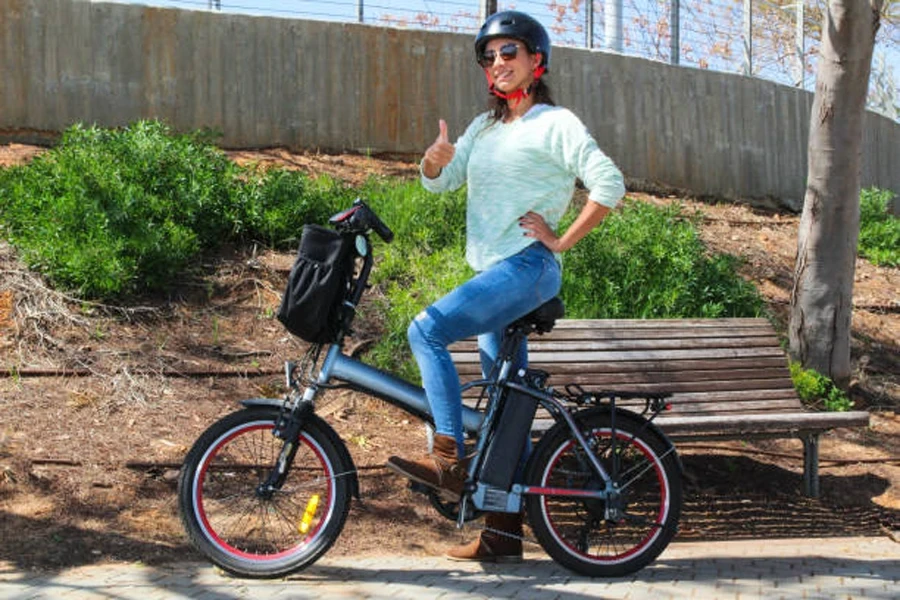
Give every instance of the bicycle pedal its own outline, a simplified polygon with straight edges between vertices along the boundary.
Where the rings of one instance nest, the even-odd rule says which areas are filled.
[[[428,496],[434,491],[433,488],[419,482],[410,480],[408,483],[408,487],[411,491],[422,494]]]

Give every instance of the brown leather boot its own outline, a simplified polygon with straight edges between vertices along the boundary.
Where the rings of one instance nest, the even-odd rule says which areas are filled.
[[[386,464],[387,468],[405,477],[433,488],[440,493],[442,499],[446,501],[458,501],[462,493],[467,474],[463,463],[459,460],[458,447],[455,439],[450,436],[435,434],[433,442],[433,452],[416,461],[411,461],[395,456],[390,457]]]
[[[485,517],[485,529],[480,533],[479,538],[465,545],[453,548],[446,552],[446,557],[452,560],[504,563],[513,563],[522,561],[523,552],[521,536],[523,535],[523,513],[500,513],[488,512]]]

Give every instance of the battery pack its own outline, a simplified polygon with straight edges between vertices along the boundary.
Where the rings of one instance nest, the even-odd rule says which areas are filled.
[[[485,453],[485,458],[478,478],[479,482],[505,490],[510,490],[526,441],[530,435],[532,423],[537,407],[537,399],[531,396],[514,390],[510,390],[501,409],[494,434]]]

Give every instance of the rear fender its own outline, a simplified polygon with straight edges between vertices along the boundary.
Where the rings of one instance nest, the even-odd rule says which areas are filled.
[[[630,421],[638,428],[644,428],[649,435],[657,437],[662,443],[666,453],[671,452],[675,457],[679,471],[683,474],[684,470],[681,458],[676,449],[674,444],[668,436],[653,422],[648,420],[641,415],[633,411],[619,407],[615,407],[616,419],[620,419]],[[577,421],[594,413],[611,413],[612,409],[608,404],[604,404],[576,412],[574,416]]]

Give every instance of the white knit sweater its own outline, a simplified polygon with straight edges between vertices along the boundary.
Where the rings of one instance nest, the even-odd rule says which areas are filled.
[[[528,211],[537,212],[555,231],[572,197],[576,179],[580,178],[589,191],[589,199],[611,208],[615,208],[625,193],[623,175],[610,158],[604,154],[579,118],[567,109],[540,104],[533,107],[525,115],[509,124],[490,121],[488,113],[477,116],[455,144],[456,151],[453,159],[434,180],[421,175],[424,188],[434,192],[454,190],[468,183],[466,259],[476,271],[481,271],[519,251],[534,242],[518,224],[518,219]]]

